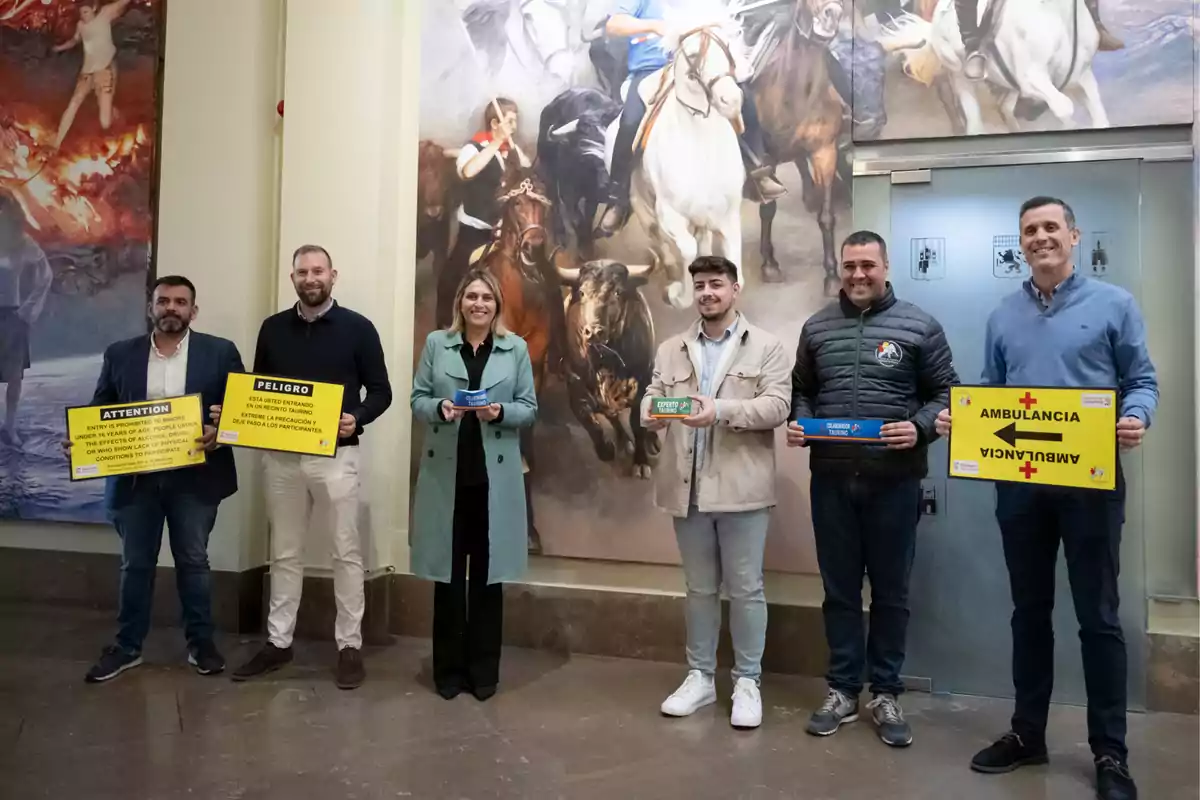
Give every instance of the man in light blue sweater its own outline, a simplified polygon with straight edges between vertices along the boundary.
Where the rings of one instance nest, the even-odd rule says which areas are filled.
[[[997,773],[1047,761],[1045,731],[1053,684],[1054,638],[1052,623],[1055,571],[1060,540],[1064,548],[1080,634],[1088,702],[1089,743],[1096,761],[1098,796],[1103,800],[1136,800],[1137,790],[1126,763],[1126,648],[1119,617],[1118,577],[1121,530],[1124,520],[1125,482],[1118,463],[1116,489],[1111,491],[997,483],[997,512],[1014,603],[1012,620],[1015,705],[1011,731],[974,757],[970,766],[978,772]],[[1144,322],[1132,296],[1123,289],[1074,273],[1072,253],[1080,238],[1071,208],[1059,199],[1036,196],[1021,207],[1019,240],[1033,275],[1018,292],[1004,299],[987,321],[984,383],[999,385],[1061,387],[1112,387],[1119,395],[1118,443],[1124,452],[1139,446],[1158,404],[1157,377],[1147,350]],[[950,411],[941,412],[937,432],[950,434]]]

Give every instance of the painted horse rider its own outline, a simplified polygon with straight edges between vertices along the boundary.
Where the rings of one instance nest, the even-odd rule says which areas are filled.
[[[965,50],[967,55],[964,67],[965,76],[973,80],[983,79],[985,71],[985,59],[980,50],[984,33],[979,26],[978,0],[955,0],[955,9]],[[1125,44],[1108,30],[1100,19],[1099,0],[1084,0],[1099,34],[1099,51],[1113,51],[1123,49]]]
[[[668,29],[664,19],[663,0],[620,0],[615,11],[605,24],[608,36],[630,38],[628,58],[629,84],[615,142],[610,179],[610,192],[606,212],[600,223],[600,235],[610,236],[624,225],[630,210],[630,186],[634,162],[634,142],[647,108],[639,93],[639,86],[643,80],[669,64],[671,56],[661,40]],[[788,191],[774,176],[774,167],[765,162],[765,145],[753,101],[747,86],[743,85],[744,97],[742,113],[745,126],[741,139],[744,160],[764,202],[778,199]]]

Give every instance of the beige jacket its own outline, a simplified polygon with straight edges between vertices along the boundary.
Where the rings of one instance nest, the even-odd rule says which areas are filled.
[[[730,342],[713,381],[718,420],[708,431],[705,453],[697,473],[696,502],[701,512],[731,512],[761,509],[775,505],[775,429],[785,422],[790,410],[790,383],[791,361],[780,341],[772,334],[750,324],[743,315],[734,342]],[[669,338],[657,350],[653,375],[640,411],[645,419],[653,397],[686,397],[698,394],[703,363],[698,320],[686,333]],[[655,475],[656,505],[676,517],[686,517],[692,488],[695,429],[671,420]]]

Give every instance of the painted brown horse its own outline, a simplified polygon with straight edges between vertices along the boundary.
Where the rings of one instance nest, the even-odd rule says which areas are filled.
[[[775,163],[795,162],[803,181],[803,196],[807,210],[816,215],[822,238],[826,294],[835,293],[840,283],[838,276],[838,257],[834,240],[834,190],[838,172],[839,146],[845,123],[845,106],[830,79],[827,60],[828,40],[816,35],[815,19],[827,20],[832,6],[840,16],[842,6],[840,0],[798,0],[791,21],[773,52],[751,82],[756,108],[766,139],[769,158]],[[764,281],[779,281],[783,279],[772,241],[772,228],[778,205],[773,202],[760,205],[762,267]]]
[[[559,342],[565,325],[561,291],[549,250],[549,239],[546,227],[550,206],[545,187],[534,167],[523,168],[511,163],[505,173],[498,199],[503,211],[495,239],[483,252],[479,263],[492,272],[500,285],[503,298],[503,322],[508,329],[526,341],[533,370],[535,390],[540,399],[549,364],[561,361]],[[531,488],[534,466],[531,427],[521,431],[521,451],[528,470],[525,475],[529,546],[530,552],[541,553],[540,537],[534,524]]]
[[[551,263],[546,225],[549,217],[550,202],[543,183],[534,170],[511,166],[506,171],[500,190],[502,217],[493,242],[483,253],[480,263],[494,274],[500,284],[504,300],[503,320],[506,327],[526,341],[534,373],[535,387],[540,393],[550,359],[551,341],[555,333],[555,321],[561,318],[561,295],[556,274]]]

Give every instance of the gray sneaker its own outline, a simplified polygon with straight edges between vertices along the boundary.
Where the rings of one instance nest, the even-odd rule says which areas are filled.
[[[858,719],[858,705],[857,698],[851,698],[845,694],[835,689],[830,689],[822,706],[812,716],[805,730],[810,734],[820,736],[826,736],[836,733],[842,724],[854,722]]]
[[[873,713],[873,719],[878,729],[880,739],[886,744],[893,747],[908,747],[913,741],[911,728],[904,718],[903,711],[895,696],[890,694],[878,694],[867,706]]]

